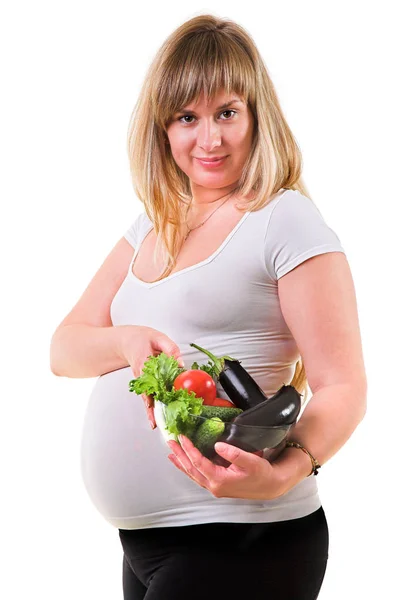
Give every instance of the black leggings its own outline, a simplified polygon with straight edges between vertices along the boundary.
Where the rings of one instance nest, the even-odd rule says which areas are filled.
[[[325,573],[328,555],[329,533],[324,511],[322,507],[308,516],[292,520],[269,523],[214,523],[185,526],[131,530],[118,530],[124,553],[123,560],[123,586],[124,600],[221,600],[224,596],[230,600],[315,600],[318,596]]]

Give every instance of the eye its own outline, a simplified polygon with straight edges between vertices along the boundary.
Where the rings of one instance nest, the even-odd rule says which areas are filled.
[[[185,120],[184,122],[183,119],[192,119],[195,117],[192,115],[187,114],[180,117],[179,116],[177,120],[185,124],[189,124],[188,125],[192,123],[192,121],[189,122]],[[237,111],[231,109],[227,110],[226,110],[219,114],[223,115],[227,113],[231,113],[236,114]],[[230,118],[224,118],[221,120],[233,120]]]
[[[178,118],[178,121],[185,123],[189,123],[186,121],[182,121],[182,119],[186,119],[188,118],[190,119],[194,117],[191,115],[185,115],[183,116]]]
[[[232,113],[236,114],[236,111],[230,109],[228,110],[222,111],[224,112],[220,114],[231,113]],[[231,120],[229,119],[222,119],[225,120]]]

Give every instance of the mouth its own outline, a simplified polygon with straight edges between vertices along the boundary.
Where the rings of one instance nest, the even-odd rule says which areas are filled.
[[[201,165],[209,167],[217,167],[223,164],[224,160],[229,156],[227,155],[225,156],[209,158],[203,158],[195,157]]]

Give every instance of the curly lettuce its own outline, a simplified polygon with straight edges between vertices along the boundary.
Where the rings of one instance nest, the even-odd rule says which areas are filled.
[[[166,427],[169,432],[176,435],[181,434],[189,435],[195,426],[195,416],[201,414],[203,399],[196,397],[195,393],[182,389],[174,390],[173,384],[177,376],[186,369],[180,367],[176,359],[162,352],[156,356],[149,356],[143,366],[142,373],[138,378],[134,379],[129,382],[129,391],[134,392],[139,395],[141,394],[152,395],[156,401],[162,402],[165,406]]]

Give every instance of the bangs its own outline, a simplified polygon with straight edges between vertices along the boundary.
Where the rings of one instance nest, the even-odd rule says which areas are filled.
[[[213,100],[217,93],[223,88],[229,96],[233,92],[240,96],[245,102],[254,105],[255,97],[255,72],[254,65],[247,51],[237,42],[226,36],[219,35],[215,32],[206,31],[197,33],[180,40],[159,72],[159,80],[153,89],[153,106],[155,123],[165,130],[174,114],[193,101],[197,101],[203,92],[206,100]]]

